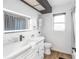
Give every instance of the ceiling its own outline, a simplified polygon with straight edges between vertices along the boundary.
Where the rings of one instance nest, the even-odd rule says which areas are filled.
[[[58,6],[62,5],[73,4],[75,0],[48,0],[51,6]]]
[[[75,0],[20,0],[23,2],[36,10],[42,13],[43,14],[47,13],[51,13],[53,9],[59,8],[60,9],[62,7],[67,7],[62,9],[73,8],[71,7],[75,6]]]

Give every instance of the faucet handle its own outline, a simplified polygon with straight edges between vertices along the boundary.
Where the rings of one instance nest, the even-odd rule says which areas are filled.
[[[23,34],[22,36],[21,34],[20,37],[24,38]]]
[[[22,35],[20,35],[20,40],[21,42],[23,37],[24,39],[24,36]]]
[[[22,38],[25,38],[23,35]]]

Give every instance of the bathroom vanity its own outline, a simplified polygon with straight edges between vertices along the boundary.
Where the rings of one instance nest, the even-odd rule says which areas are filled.
[[[43,40],[41,41],[36,43],[35,47],[30,48],[27,50],[21,53],[21,54],[14,58],[15,59],[39,59],[37,58],[42,59],[43,59],[44,55],[44,44]]]
[[[39,58],[39,59],[43,59],[44,58],[44,37],[37,37],[32,39],[32,40],[30,40],[25,43],[25,42],[20,42],[15,44],[15,46],[18,46],[14,48],[14,50],[12,51],[9,50],[9,53],[7,51],[5,51],[7,49],[8,50],[9,48],[6,48],[4,47],[4,54],[6,54],[6,55],[4,55],[4,59],[38,59]],[[8,46],[9,47],[9,46]],[[12,49],[12,48],[11,48]],[[6,53],[7,53],[7,54]]]

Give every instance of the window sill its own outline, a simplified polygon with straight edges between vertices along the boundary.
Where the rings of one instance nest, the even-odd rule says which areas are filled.
[[[22,30],[14,30],[4,31],[4,34],[12,33],[23,32],[31,31],[33,29],[26,29]]]

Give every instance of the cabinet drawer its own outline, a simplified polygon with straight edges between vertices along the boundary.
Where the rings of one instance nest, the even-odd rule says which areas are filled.
[[[37,58],[38,56],[38,50],[36,49],[37,50],[33,50],[29,55],[24,58],[25,59],[39,59]]]
[[[31,53],[33,51],[30,49],[26,51],[24,51],[21,53],[16,57],[13,59],[23,59]]]
[[[44,42],[42,40],[39,44],[39,49],[42,49],[43,51],[44,47]]]
[[[44,41],[40,41],[37,45],[40,47],[44,47]]]

